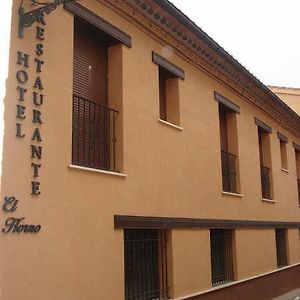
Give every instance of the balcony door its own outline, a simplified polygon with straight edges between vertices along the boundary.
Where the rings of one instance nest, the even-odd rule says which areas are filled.
[[[110,169],[110,130],[111,126],[110,113],[107,107],[107,80],[108,58],[108,49],[99,32],[79,19],[75,19],[74,34],[73,79],[73,118],[72,151],[72,163],[77,165],[99,169]]]

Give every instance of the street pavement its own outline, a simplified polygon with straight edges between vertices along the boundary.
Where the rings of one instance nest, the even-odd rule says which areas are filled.
[[[272,299],[273,300],[300,300],[300,288],[299,288],[297,289],[296,289],[288,293]]]

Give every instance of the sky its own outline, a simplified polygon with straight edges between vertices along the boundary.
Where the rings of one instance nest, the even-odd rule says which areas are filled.
[[[171,2],[181,10],[204,31],[218,43],[254,75],[266,85],[271,85],[291,87],[300,87],[300,0],[253,0],[249,1],[235,0],[171,0]],[[7,55],[10,24],[10,12],[12,0],[0,0],[0,18],[2,27],[0,33],[0,100],[4,90],[2,83],[6,72],[8,59]]]
[[[256,77],[266,85],[270,85],[300,88],[300,0],[253,0],[249,1],[235,0],[171,0],[171,2],[183,12],[203,30]]]

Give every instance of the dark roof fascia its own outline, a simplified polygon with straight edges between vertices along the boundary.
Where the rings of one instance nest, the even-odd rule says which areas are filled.
[[[223,48],[216,42],[210,37],[199,27],[187,16],[168,0],[154,0],[158,5],[168,12],[193,33],[206,43],[213,49],[217,52],[220,53],[223,58],[229,63],[237,68],[248,77],[252,81],[259,86],[275,100],[283,109],[287,110],[298,119],[300,123],[300,116],[293,110],[274,93],[265,85],[244,67],[235,59]]]

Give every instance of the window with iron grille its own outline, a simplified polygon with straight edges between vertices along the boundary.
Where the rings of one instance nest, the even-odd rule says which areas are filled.
[[[263,199],[273,199],[272,173],[271,153],[270,136],[272,129],[267,125],[261,121],[255,118],[255,122],[257,126],[258,133],[259,151],[260,166],[261,184],[261,191]]]
[[[112,171],[116,171],[116,119],[119,112],[109,107],[108,98],[108,59],[110,46],[114,43],[105,34],[79,18],[75,18],[74,23],[74,43],[73,66],[73,103],[72,126],[72,164],[92,168]]]
[[[221,159],[222,173],[222,177],[223,191],[227,192],[236,193],[237,193],[236,171],[236,157],[235,155],[222,150],[221,151]]]
[[[219,102],[219,121],[220,133],[221,155],[222,179],[222,187],[224,192],[238,193],[238,180],[237,156],[231,152],[237,153],[237,134],[235,133],[236,129],[236,113],[224,105]]]
[[[298,203],[300,206],[300,179],[297,179],[297,183],[298,197]]]
[[[298,203],[300,206],[300,151],[295,148],[295,156],[296,168],[297,184],[298,199]]]
[[[287,260],[286,241],[286,229],[275,229],[276,241],[276,246],[277,260],[277,264],[278,268],[283,267],[287,265]]]
[[[268,150],[267,145],[269,142],[269,133],[265,131],[258,127],[259,150],[260,164],[261,180],[261,184],[262,198],[267,199],[272,199],[271,184],[271,170],[269,166],[268,168],[270,158],[270,154]]]
[[[234,281],[233,261],[232,242],[232,234],[233,236],[232,230],[222,229],[211,229],[210,232],[211,256],[211,263],[212,285],[214,286],[222,284],[229,282]]]
[[[159,230],[151,230],[129,229],[124,231],[124,248],[125,270],[125,300],[159,300],[168,299],[167,252],[166,236],[168,232]]]
[[[262,198],[265,199],[270,199],[272,198],[271,189],[271,169],[262,165],[260,166],[261,176],[261,182]]]

